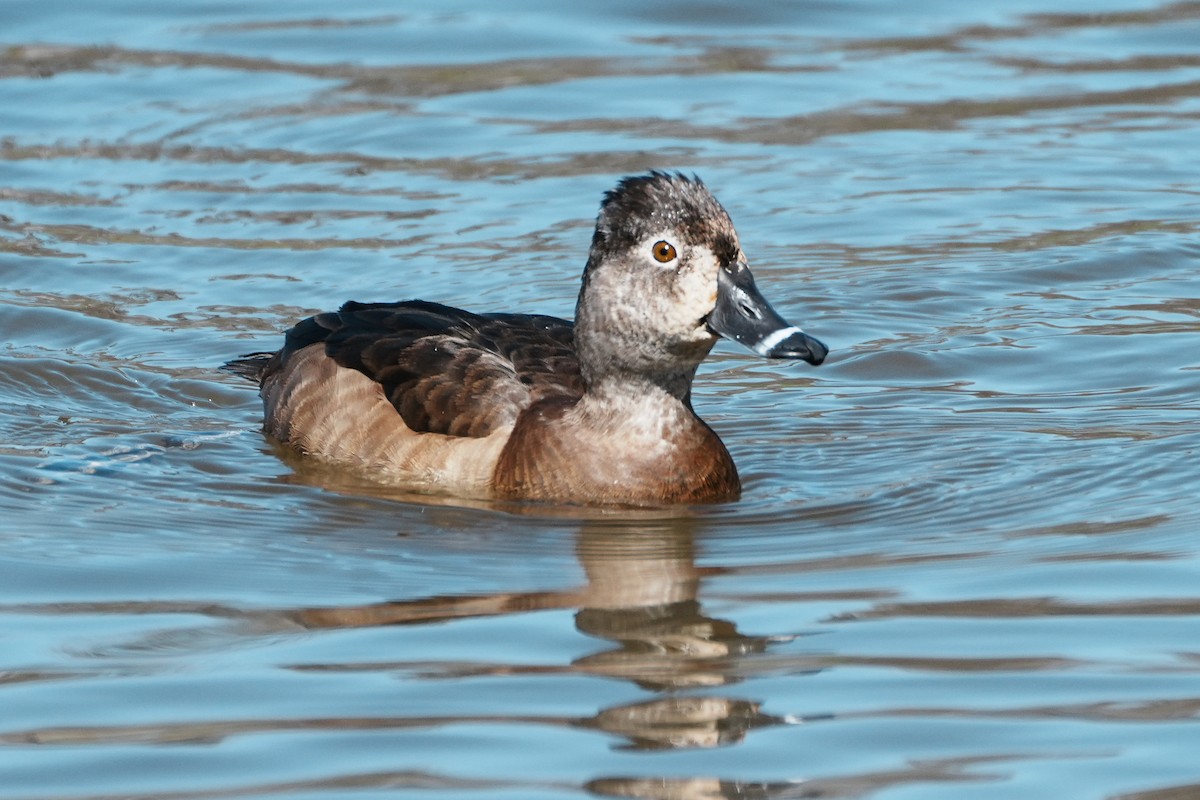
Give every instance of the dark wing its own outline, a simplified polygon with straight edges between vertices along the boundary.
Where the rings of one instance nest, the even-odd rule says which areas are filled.
[[[321,314],[301,322],[288,333],[281,360],[302,347],[324,341],[326,354],[341,366],[356,369],[382,385],[384,392],[411,430],[477,437],[514,422],[523,409],[546,396],[581,396],[583,388],[573,344],[572,323],[554,317],[513,314],[479,315],[434,303],[411,301],[379,304],[346,303],[339,311]]]

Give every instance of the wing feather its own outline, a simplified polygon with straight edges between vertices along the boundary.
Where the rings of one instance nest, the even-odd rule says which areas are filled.
[[[386,396],[411,430],[479,438],[514,422],[522,410],[542,398],[552,396],[579,397],[583,387],[573,343],[572,322],[548,316],[511,314],[480,315],[425,301],[374,304],[348,303],[338,311],[317,315],[298,324],[289,332],[278,362],[286,361],[288,353],[323,341],[327,355],[341,366],[358,370],[380,384]]]

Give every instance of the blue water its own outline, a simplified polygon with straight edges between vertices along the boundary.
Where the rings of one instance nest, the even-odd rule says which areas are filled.
[[[1200,3],[959,3],[717,4],[386,3],[6,2],[0,8],[0,726],[0,800],[311,798],[1110,798],[1176,800],[1200,796],[1200,510],[1195,504],[1200,314]],[[622,176],[654,168],[698,172],[731,212],[764,294],[833,349],[824,366],[780,365],[722,343],[701,370],[693,400],[734,453],[746,490],[737,504],[649,513],[514,509],[407,496],[298,459],[264,441],[254,387],[216,368],[238,354],[275,347],[294,320],[349,300],[429,299],[470,308],[571,315],[599,198]]]

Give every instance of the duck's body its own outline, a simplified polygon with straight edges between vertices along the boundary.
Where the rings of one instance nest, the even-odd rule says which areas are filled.
[[[341,310],[305,319],[290,331],[280,352],[235,362],[237,370],[259,380],[265,409],[264,430],[276,439],[325,460],[359,467],[379,479],[412,489],[472,497],[605,504],[653,505],[728,500],[739,496],[740,484],[734,462],[718,437],[691,409],[690,390],[693,375],[720,333],[735,338],[766,356],[823,361],[825,346],[781,320],[757,292],[727,215],[698,180],[657,173],[624,181],[604,200],[573,323],[548,316],[473,313],[422,301],[381,304],[347,303]]]

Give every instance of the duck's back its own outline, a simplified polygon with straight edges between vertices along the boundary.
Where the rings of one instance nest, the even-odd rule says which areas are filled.
[[[549,316],[510,314],[481,315],[434,303],[411,301],[379,304],[348,303],[338,310],[305,319],[288,332],[283,349],[256,365],[265,405],[265,429],[273,436],[308,453],[386,473],[414,487],[448,488],[471,494],[486,494],[496,459],[521,412],[535,402],[550,397],[578,398],[583,390],[570,322]]]

